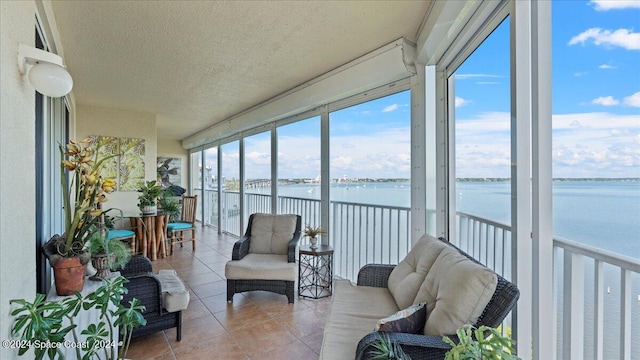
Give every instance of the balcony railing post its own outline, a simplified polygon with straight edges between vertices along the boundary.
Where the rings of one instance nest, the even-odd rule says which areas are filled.
[[[620,358],[623,360],[631,360],[631,277],[632,275],[630,270],[622,268],[621,271],[621,293],[620,316]]]
[[[604,360],[604,265],[602,261],[596,260],[594,268],[594,356],[595,360]]]
[[[563,286],[564,290],[563,303],[563,360],[580,360],[584,359],[584,352],[583,348],[584,338],[584,262],[583,255],[576,254],[564,249],[564,277]]]

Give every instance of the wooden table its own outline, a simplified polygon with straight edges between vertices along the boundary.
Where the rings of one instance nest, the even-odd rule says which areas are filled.
[[[160,213],[153,215],[139,214],[135,216],[131,216],[133,226],[136,233],[137,245],[136,253],[141,253],[151,260],[155,260],[159,257],[163,258],[166,257],[166,239],[167,227],[169,220],[169,216]]]

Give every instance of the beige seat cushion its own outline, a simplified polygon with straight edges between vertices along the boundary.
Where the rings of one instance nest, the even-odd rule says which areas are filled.
[[[326,322],[320,359],[354,359],[357,344],[363,336],[373,331],[379,320],[393,314],[399,310],[392,296],[386,288],[379,288],[353,285],[347,280],[336,280],[334,287],[333,302]]]
[[[470,260],[453,248],[447,246],[440,253],[428,272],[415,298],[414,303],[426,302],[428,315],[424,330],[424,335],[445,335],[454,334],[458,328],[465,324],[475,324],[493,295],[497,285],[497,277],[494,272]]]
[[[160,272],[156,275],[160,281],[162,289],[163,304],[165,309],[169,312],[181,311],[187,309],[190,299],[189,291],[188,291],[183,283],[174,270],[165,269],[158,271]]]
[[[288,250],[288,244],[291,240],[296,229],[297,215],[291,215],[254,214],[251,229],[250,253],[259,254],[275,254],[286,255]]]
[[[390,275],[388,281],[388,287],[397,304],[400,309],[404,309],[416,303],[414,300],[430,269],[442,250],[449,246],[441,241],[428,235],[424,235],[413,247],[407,255],[394,269]]]
[[[226,278],[235,280],[246,279],[279,280],[296,281],[296,262],[291,263],[287,262],[287,255],[257,254],[250,253],[240,260],[234,260],[227,262],[225,269],[225,274]]]

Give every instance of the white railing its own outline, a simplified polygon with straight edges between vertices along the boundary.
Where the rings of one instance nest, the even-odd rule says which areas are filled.
[[[557,317],[557,359],[625,359],[640,358],[640,336],[630,334],[640,334],[640,260],[562,238],[554,237],[554,295]],[[507,279],[511,277],[511,229],[508,225],[460,212],[457,215],[457,238],[452,240],[459,247]]]

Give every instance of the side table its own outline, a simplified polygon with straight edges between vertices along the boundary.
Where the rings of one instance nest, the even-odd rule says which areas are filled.
[[[311,249],[309,245],[301,245],[299,249],[298,293],[298,295],[307,298],[317,299],[326,297],[332,295],[333,269],[333,255],[334,251],[332,247],[328,245],[318,245],[317,249]]]

